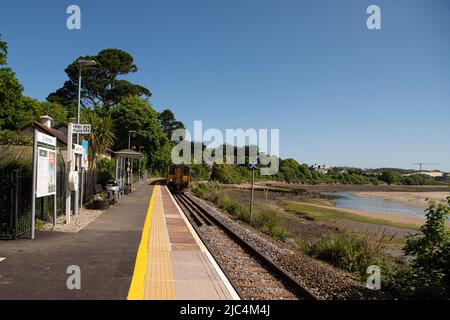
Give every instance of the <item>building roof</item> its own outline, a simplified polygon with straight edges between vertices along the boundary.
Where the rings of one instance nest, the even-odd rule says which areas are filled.
[[[139,152],[129,149],[125,149],[118,151],[114,152],[115,157],[116,156],[120,156],[124,158],[139,158],[143,156],[143,154]]]
[[[68,124],[64,122],[61,122],[59,123],[52,128],[55,129],[60,129],[62,127],[68,127]]]
[[[49,128],[45,126],[39,122],[34,120],[35,121],[30,122],[22,127],[21,130],[24,130],[30,127],[35,128],[46,133],[55,137],[62,143],[66,145],[67,145],[67,136],[62,132],[58,130],[51,128]]]

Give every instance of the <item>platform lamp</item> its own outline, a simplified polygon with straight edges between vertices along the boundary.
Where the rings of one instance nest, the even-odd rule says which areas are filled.
[[[139,159],[139,183],[141,179],[141,167],[142,155]],[[139,151],[141,154],[141,150],[144,149],[144,146],[139,146]]]
[[[138,131],[134,130],[129,130],[129,134],[128,145],[128,149],[131,150],[131,135],[132,133],[136,133]]]
[[[84,67],[98,65],[98,63],[94,60],[92,60],[78,59],[77,62],[79,69],[78,89],[78,93],[77,110],[77,124],[80,124],[80,118],[81,100],[81,72],[82,66],[86,66]],[[79,135],[77,132],[77,144],[79,144]]]
[[[128,131],[129,135],[128,144],[128,149],[131,150],[131,134],[138,132],[135,130],[130,130]],[[129,167],[128,174],[128,183],[131,184],[130,179],[132,178],[130,177],[131,171],[130,173],[131,167],[131,160],[132,159],[128,158],[128,169]]]

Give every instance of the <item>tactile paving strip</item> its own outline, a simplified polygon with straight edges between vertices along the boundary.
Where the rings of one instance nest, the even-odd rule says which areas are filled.
[[[165,186],[156,185],[155,190],[148,246],[148,261],[144,293],[144,299],[159,300],[185,299],[202,300],[219,300],[232,298],[224,283],[202,250],[193,235],[185,219],[180,212],[169,192]]]

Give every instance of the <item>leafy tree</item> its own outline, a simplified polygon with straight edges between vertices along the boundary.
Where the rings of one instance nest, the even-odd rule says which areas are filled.
[[[169,139],[171,139],[172,132],[177,129],[180,129],[185,128],[183,123],[181,121],[177,121],[173,113],[170,109],[166,109],[162,111],[162,112],[158,114],[158,119],[160,123],[161,127],[162,130],[167,134]]]
[[[221,164],[214,163],[212,168],[211,175],[211,180],[216,181],[227,184],[233,184],[242,182],[242,178],[234,169],[235,165]]]
[[[1,34],[0,37],[0,65],[6,65],[7,63],[7,56],[8,48],[7,43],[1,40]]]
[[[391,170],[386,170],[384,171],[383,171],[379,178],[382,182],[383,181],[389,185],[394,184],[400,181],[401,177],[400,175]]]
[[[426,223],[420,228],[421,234],[408,236],[404,250],[406,255],[415,256],[411,263],[411,267],[413,272],[413,285],[416,292],[420,291],[429,294],[441,294],[450,293],[450,237],[446,226],[450,212],[450,197],[447,197],[447,204],[438,203],[430,200],[428,209],[426,211]]]
[[[308,165],[304,163],[300,165],[299,168],[300,173],[307,179],[309,180],[312,179],[312,174],[310,170]]]
[[[141,96],[150,97],[151,93],[148,89],[144,87],[119,78],[130,73],[136,72],[137,68],[131,55],[124,51],[117,49],[104,49],[95,56],[87,56],[79,57],[64,70],[70,79],[65,82],[63,87],[52,93],[47,98],[48,101],[59,103],[71,109],[76,106],[78,89],[79,66],[77,61],[80,59],[97,61],[97,65],[91,66],[82,66],[81,71],[82,74],[81,103],[83,107],[97,110],[106,113],[114,106],[118,104],[123,98],[131,96]]]
[[[190,165],[191,173],[191,180],[208,180],[210,173],[208,169],[204,166],[201,164],[192,164]]]
[[[48,115],[52,117],[56,123],[60,123],[67,120],[67,114],[63,106],[53,102],[42,102],[35,99],[29,97],[23,96],[20,101],[18,105],[17,112],[18,117],[22,119],[22,123],[19,127],[25,123],[30,121],[33,119],[38,120],[41,116]]]
[[[148,167],[155,170],[163,170],[170,162],[171,147],[166,134],[162,131],[157,117],[157,113],[152,107],[146,99],[134,96],[125,98],[112,110],[112,116],[118,139],[115,145],[115,149],[119,150],[128,148],[128,138],[130,129],[137,132],[132,135],[131,142],[131,147],[135,146],[137,150],[141,145],[148,156]]]
[[[296,183],[301,182],[304,177],[304,176],[300,170],[300,165],[296,160],[292,159],[286,159],[280,161],[280,171],[283,176],[283,180],[289,183]]]
[[[412,176],[407,176],[402,179],[402,184],[409,185],[421,185],[426,184],[426,183],[425,179],[421,176],[417,175],[410,175]]]
[[[89,170],[95,169],[97,161],[98,154],[104,153],[108,148],[112,147],[116,137],[113,123],[112,118],[108,116],[102,117],[92,111],[87,110],[83,110],[81,117],[82,122],[87,124],[91,124],[91,133],[84,137],[89,143],[89,152],[88,156],[89,162]]]
[[[15,77],[15,74],[11,68],[7,67],[7,59],[8,47],[6,42],[2,41],[0,36],[0,130],[5,129],[15,130],[17,126],[16,111],[16,107],[22,95],[23,87]]]

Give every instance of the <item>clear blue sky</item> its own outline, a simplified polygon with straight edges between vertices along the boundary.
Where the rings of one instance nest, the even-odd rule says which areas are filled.
[[[153,92],[152,103],[157,111],[169,106],[190,129],[194,120],[203,120],[205,128],[280,128],[280,151],[283,158],[292,157],[301,162],[364,167],[396,167],[411,168],[417,161],[441,163],[436,169],[450,170],[450,0],[392,0],[388,1],[328,0],[254,0],[74,1],[42,1],[2,0],[0,15],[0,32],[9,45],[9,62],[25,89],[25,94],[43,100],[48,94],[61,86],[66,78],[64,68],[78,56],[95,53],[106,48],[118,48],[131,52],[140,70],[128,79],[150,88]],[[366,9],[370,3],[380,5],[382,14],[382,30],[372,32],[366,28]],[[69,4],[78,4],[82,11],[82,31],[66,30],[66,9]]]

